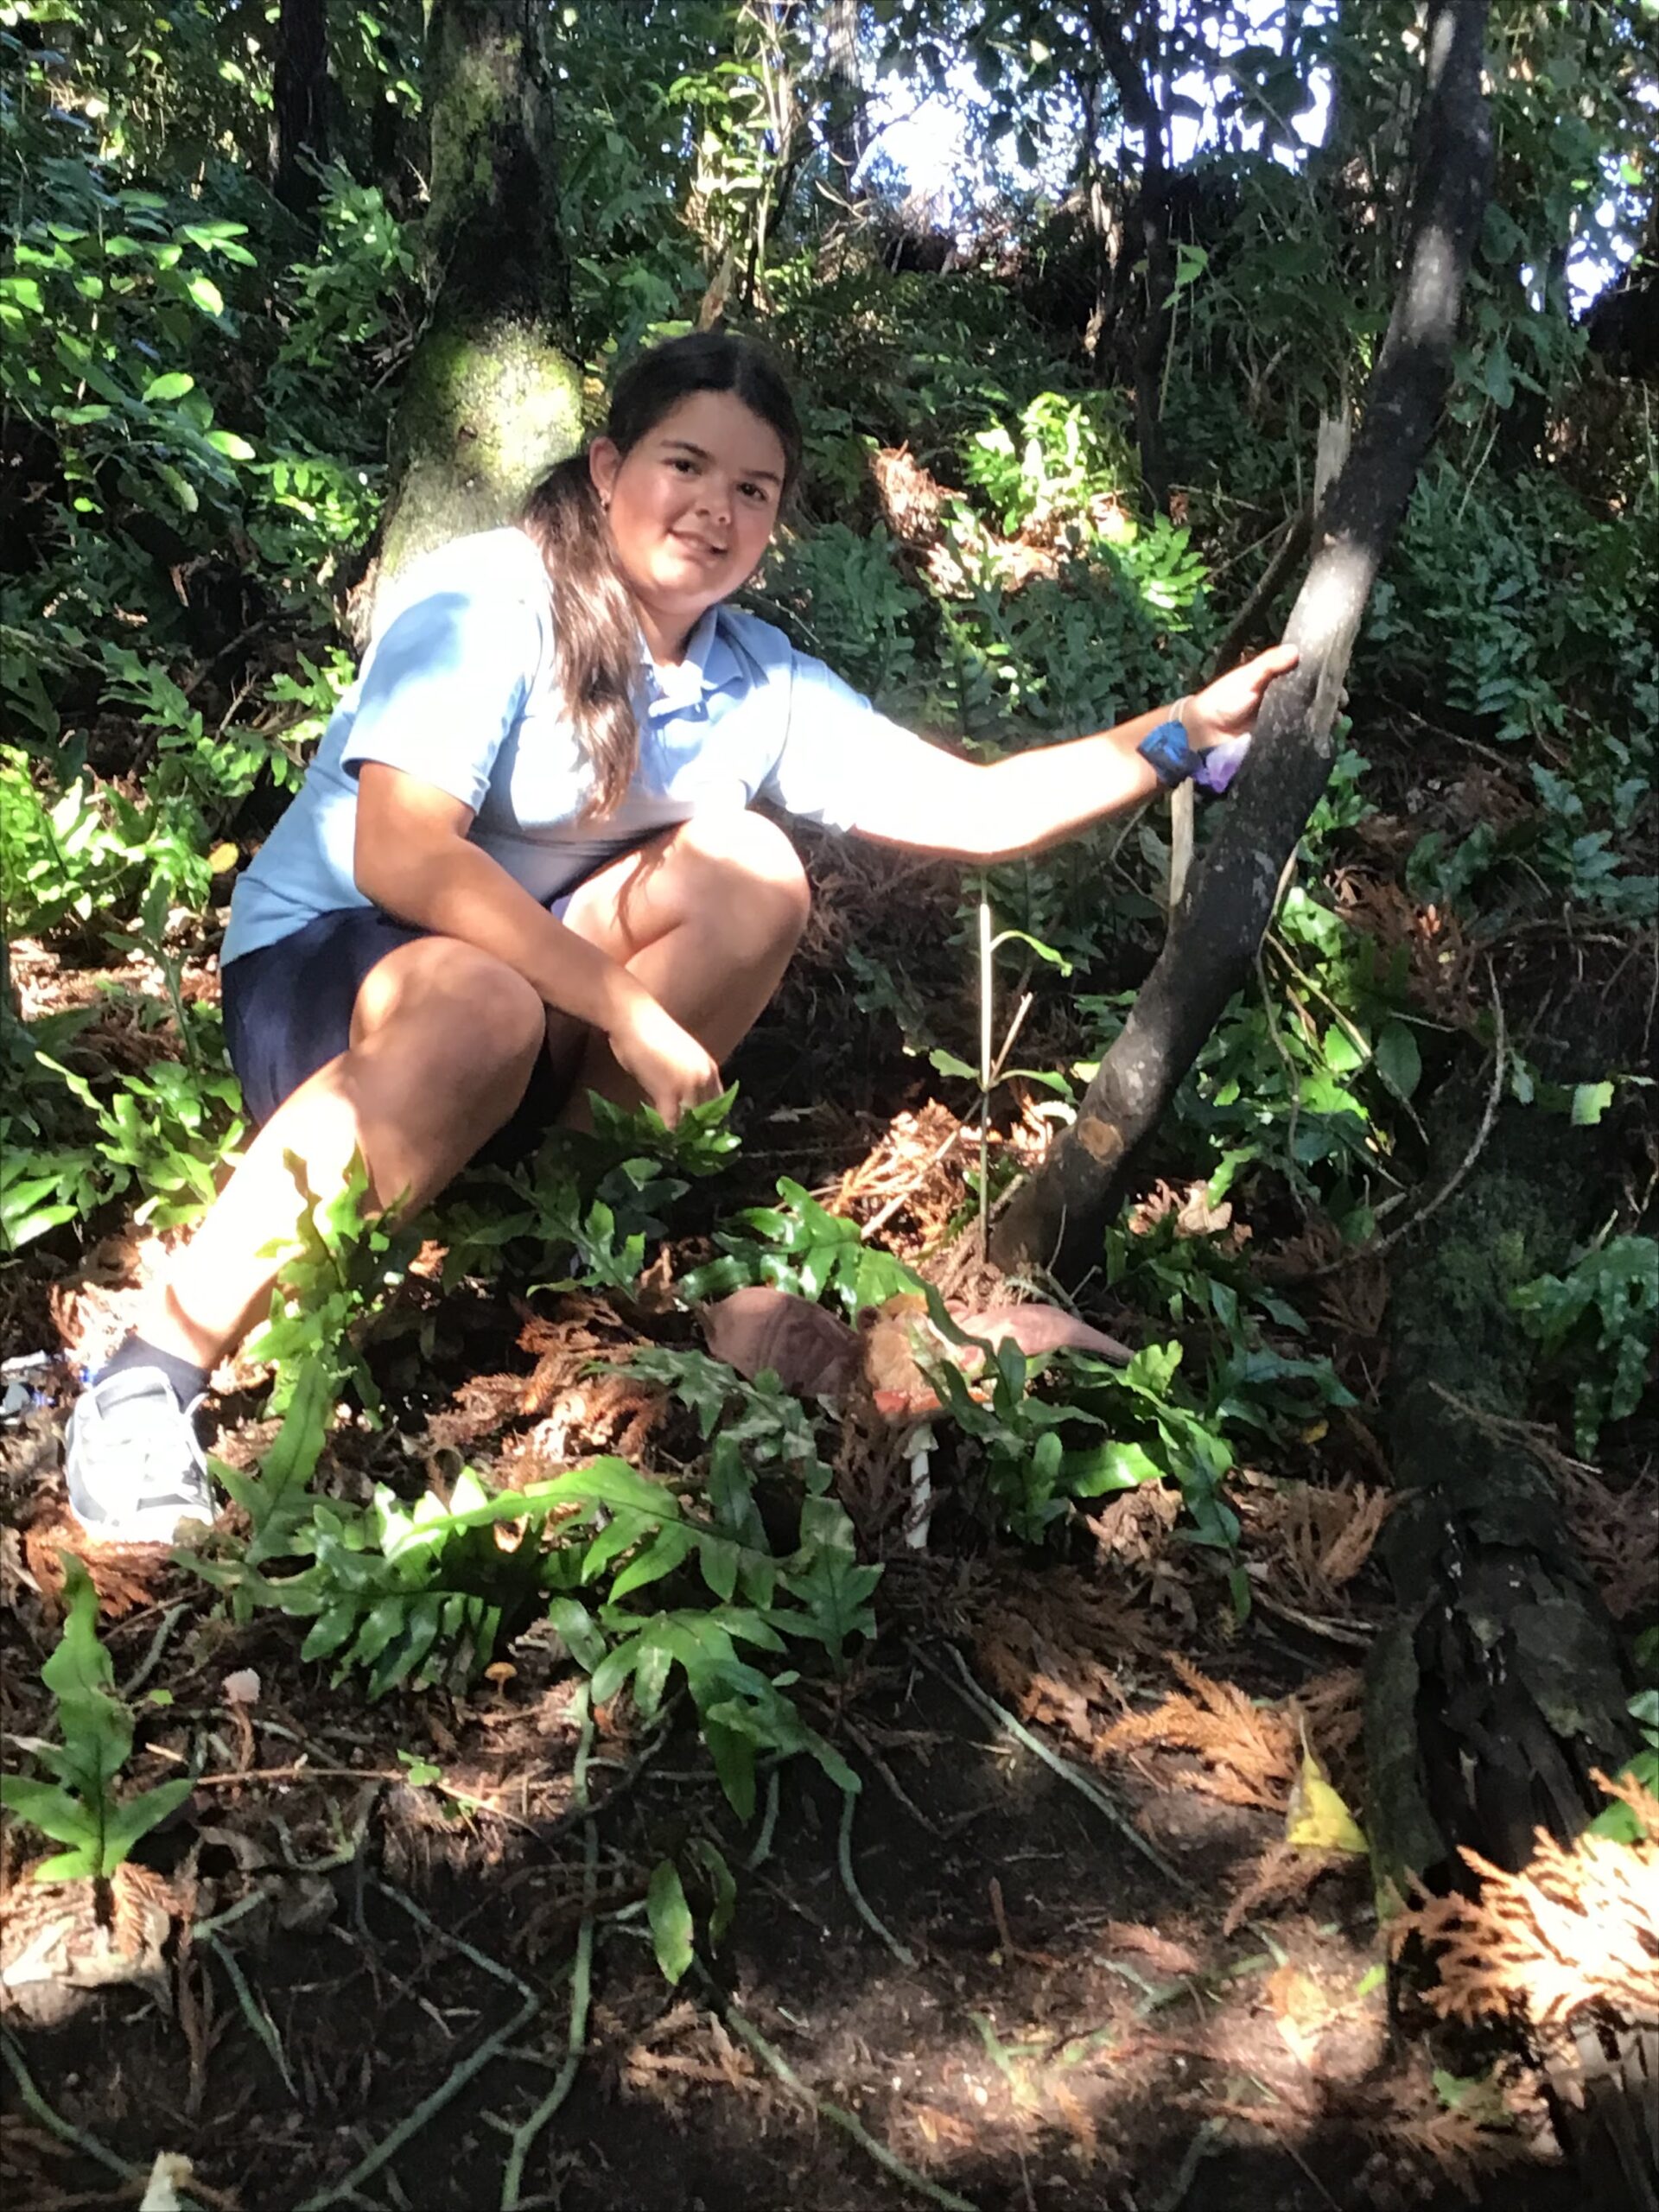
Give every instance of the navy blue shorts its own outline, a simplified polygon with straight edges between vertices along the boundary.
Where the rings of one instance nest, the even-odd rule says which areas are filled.
[[[239,956],[221,969],[221,998],[228,1051],[251,1121],[263,1127],[288,1096],[349,1046],[352,1015],[360,985],[372,969],[391,951],[434,932],[399,922],[376,906],[327,912],[273,943]],[[561,1102],[544,1056],[512,1125],[532,1136],[548,1125]],[[550,912],[562,920],[571,893],[550,901]]]

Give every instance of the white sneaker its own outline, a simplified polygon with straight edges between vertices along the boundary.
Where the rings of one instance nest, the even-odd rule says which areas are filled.
[[[171,1542],[185,1520],[212,1523],[216,1510],[205,1459],[190,1417],[195,1405],[181,1407],[170,1381],[158,1369],[137,1366],[116,1372],[86,1388],[73,1407],[67,1432],[65,1475],[71,1507],[88,1535],[108,1543]]]

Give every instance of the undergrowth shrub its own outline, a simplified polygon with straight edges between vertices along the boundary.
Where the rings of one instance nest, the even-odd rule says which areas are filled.
[[[1455,750],[1459,730],[1521,752],[1539,804],[1510,823],[1481,822],[1460,842],[1433,831],[1411,855],[1408,879],[1417,895],[1465,904],[1475,893],[1510,904],[1536,885],[1624,920],[1648,920],[1659,907],[1659,880],[1642,867],[1652,849],[1656,744],[1659,744],[1659,634],[1653,621],[1652,577],[1659,560],[1659,520],[1638,505],[1623,514],[1592,507],[1559,480],[1538,471],[1469,480],[1444,459],[1421,475],[1393,562],[1371,597],[1361,665],[1388,696],[1409,696],[1436,742]]]
[[[902,712],[906,702],[914,702],[917,683],[918,627],[927,601],[904,577],[893,562],[891,540],[880,526],[866,534],[832,521],[782,543],[767,568],[768,589],[790,611],[792,628],[807,648],[889,712]]]
[[[1388,950],[1300,885],[1288,891],[1262,949],[1262,988],[1240,993],[1229,1003],[1173,1100],[1171,1132],[1219,1200],[1244,1172],[1266,1170],[1283,1178],[1294,1192],[1316,1201],[1354,1236],[1369,1233],[1382,1185],[1400,1187],[1393,1157],[1423,1074],[1422,1018],[1410,1007],[1405,951]],[[1128,994],[1077,999],[1078,1012],[1096,1024],[1103,1053],[1118,1033],[1134,997]],[[1078,1066],[1079,1077],[1093,1073],[1092,1059]]]
[[[41,1669],[41,1680],[54,1696],[60,1742],[30,1740],[30,1753],[53,1778],[48,1782],[9,1773],[0,1777],[0,1802],[29,1824],[65,1847],[34,1869],[37,1880],[107,1879],[127,1859],[137,1841],[188,1799],[195,1784],[188,1775],[142,1791],[120,1793],[117,1785],[132,1751],[136,1727],[130,1709],[116,1692],[112,1660],[97,1637],[98,1594],[81,1560],[67,1552],[60,1554],[64,1567],[64,1621],[60,1640]]]
[[[159,1053],[143,1071],[101,1076],[96,1084],[73,1065],[97,1009],[73,1009],[29,1026],[0,1014],[0,1074],[6,1084],[0,1116],[0,1251],[11,1251],[68,1223],[84,1223],[111,1200],[130,1198],[134,1220],[165,1228],[192,1221],[210,1202],[245,1134],[239,1089],[228,1065],[217,1009],[176,1006],[182,1058]],[[153,1001],[141,1002],[154,1020],[166,1018],[161,1006]]]
[[[1513,1290],[1510,1300],[1550,1365],[1560,1374],[1573,1377],[1573,1410],[1575,1447],[1586,1458],[1594,1455],[1603,1426],[1634,1414],[1652,1375],[1656,1338],[1659,1337],[1659,1243],[1650,1237],[1628,1234],[1591,1247],[1562,1275],[1545,1274]]]
[[[600,1459],[549,1480],[491,1495],[474,1470],[464,1471],[446,1498],[435,1491],[409,1508],[382,1484],[365,1509],[348,1507],[308,1489],[333,1413],[334,1390],[314,1363],[256,1477],[215,1466],[249,1518],[253,1540],[219,1539],[187,1560],[229,1597],[241,1618],[263,1606],[313,1622],[301,1656],[332,1662],[336,1682],[360,1669],[373,1696],[400,1685],[474,1680],[498,1647],[543,1611],[605,1702],[627,1685],[643,1718],[654,1718],[676,1669],[683,1675],[723,1786],[742,1818],[753,1812],[756,1756],[809,1751],[844,1789],[857,1783],[837,1754],[805,1722],[787,1692],[793,1675],[768,1675],[739,1651],[782,1656],[793,1641],[819,1647],[839,1667],[851,1639],[874,1632],[868,1600],[881,1570],[856,1561],[850,1525],[815,1450],[785,1452],[769,1464],[787,1466],[799,1532],[794,1548],[779,1552],[769,1542],[754,1492],[770,1462],[715,1426],[704,1466],[649,1475],[617,1459]],[[628,1600],[672,1577],[679,1603],[643,1610]],[[740,1408],[747,1394],[727,1371]]]

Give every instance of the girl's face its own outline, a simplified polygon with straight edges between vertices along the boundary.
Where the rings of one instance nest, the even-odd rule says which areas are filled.
[[[607,514],[617,563],[639,609],[648,644],[658,659],[677,657],[701,614],[742,585],[758,564],[775,524],[787,463],[778,434],[733,393],[709,391],[688,396],[624,454],[608,437],[597,439],[589,449],[589,469]]]

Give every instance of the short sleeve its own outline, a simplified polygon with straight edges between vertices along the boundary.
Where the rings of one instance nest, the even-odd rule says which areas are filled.
[[[492,767],[503,743],[523,715],[544,646],[543,626],[534,609],[518,594],[493,592],[486,595],[450,587],[414,600],[376,640],[364,669],[353,725],[341,753],[341,766],[353,774],[367,761],[389,765],[435,786],[477,812],[487,791]]]
[[[794,656],[787,730],[784,744],[760,793],[793,815],[843,830],[855,825],[865,795],[909,760],[917,743],[912,734],[877,711],[870,702],[819,660],[798,653]]]

